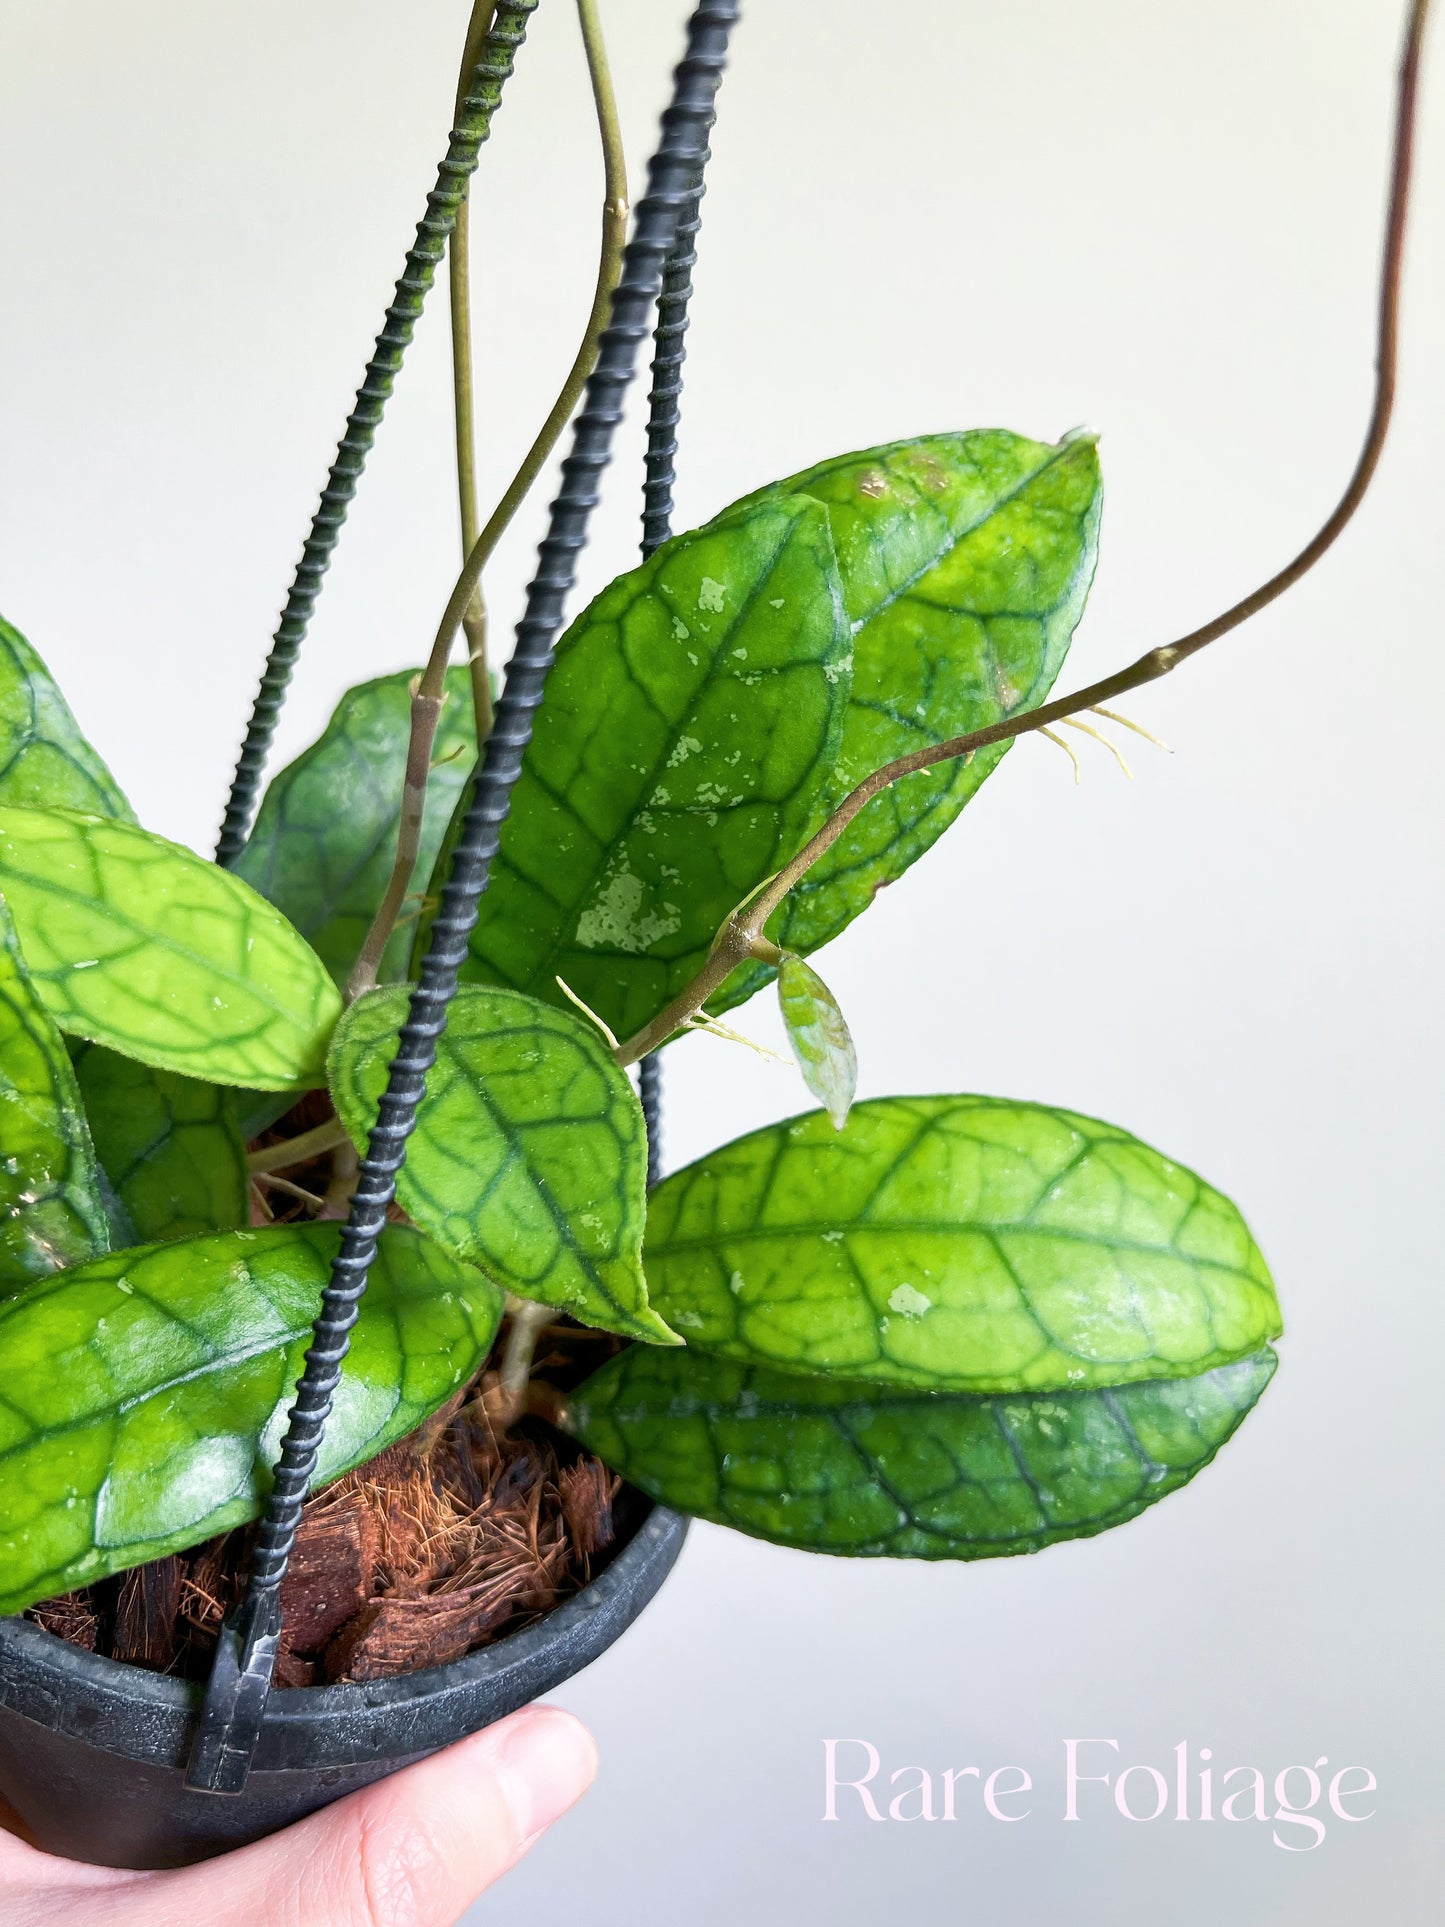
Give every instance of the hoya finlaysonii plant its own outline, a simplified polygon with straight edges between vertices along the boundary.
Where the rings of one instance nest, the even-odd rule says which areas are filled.
[[[535,1303],[634,1341],[575,1391],[558,1417],[637,1486],[688,1511],[817,1550],[977,1558],[1101,1530],[1174,1490],[1209,1460],[1267,1384],[1281,1320],[1267,1269],[1237,1210],[1204,1182],[1117,1129],[1062,1110],[973,1096],[884,1098],[850,1106],[853,1071],[846,1025],[805,955],[839,933],[958,817],[1005,747],[919,773],[861,811],[710,1000],[726,1008],[775,973],[802,1069],[828,1109],[751,1134],[647,1190],[647,1130],[627,1068],[676,999],[688,999],[735,907],[780,872],[859,780],[894,757],[1036,707],[1058,675],[1094,569],[1101,497],[1097,450],[1087,437],[1051,446],[994,432],[927,437],[837,460],[740,502],[606,588],[563,638],[396,1194],[410,1224],[386,1232],[326,1440],[324,1475],[355,1465],[414,1428],[486,1362],[510,1293],[515,1326]],[[32,650],[6,631],[7,714],[16,718],[0,800],[0,877],[7,907],[4,1071],[23,1130],[0,1131],[11,1195],[0,1324],[0,1601],[10,1610],[188,1546],[255,1515],[337,1232],[319,1219],[250,1226],[238,1107],[327,1084],[340,1128],[364,1148],[409,996],[400,980],[342,999],[394,845],[411,723],[405,678],[349,692],[326,734],[275,782],[244,854],[229,873],[137,826]],[[316,1126],[257,1154],[272,1172],[315,1156]],[[442,717],[462,741],[471,691],[455,674]],[[378,976],[402,979],[407,950],[388,941]]]
[[[559,643],[398,1183],[321,1452],[321,1481],[372,1459],[474,1386],[496,1424],[550,1420],[654,1499],[757,1536],[820,1552],[968,1559],[1031,1551],[1123,1523],[1190,1480],[1230,1436],[1270,1382],[1281,1316],[1266,1264],[1237,1209],[1202,1178],[1116,1127],[1063,1108],[969,1094],[853,1099],[857,1068],[845,1018],[810,962],[955,822],[1019,734],[1085,713],[1172,668],[1286,588],[1337,534],[1362,495],[1386,432],[1408,146],[1400,140],[1384,287],[1380,391],[1364,456],[1339,510],[1299,559],[1225,616],[1088,690],[1051,700],[1095,569],[1101,502],[1098,450],[1085,434],[1048,444],[998,430],[927,435],[820,462],[665,542],[596,597]],[[0,1188],[0,1609],[12,1612],[242,1526],[261,1510],[305,1349],[468,803],[467,768],[492,719],[476,582],[489,545],[472,509],[468,560],[428,667],[349,690],[321,738],[273,781],[250,834],[221,868],[141,827],[30,645],[0,627]],[[822,1108],[753,1133],[650,1185],[648,1133],[631,1068],[774,983],[803,1077]],[[564,1388],[533,1372],[537,1331],[560,1314],[603,1337],[597,1369]],[[1423,6],[1416,6],[1401,105],[1407,131]],[[473,666],[447,669],[451,638],[466,625]],[[613,243],[622,195],[608,173]]]

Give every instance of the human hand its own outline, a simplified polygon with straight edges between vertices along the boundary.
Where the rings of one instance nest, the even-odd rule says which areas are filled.
[[[0,1831],[0,1916],[9,1927],[257,1927],[450,1927],[473,1900],[516,1862],[545,1828],[580,1797],[595,1776],[596,1750],[584,1726],[558,1708],[532,1707],[317,1813],[275,1836],[193,1867],[157,1872],[116,1871],[58,1859]]]

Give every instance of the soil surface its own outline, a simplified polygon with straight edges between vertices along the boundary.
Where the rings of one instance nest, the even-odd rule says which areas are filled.
[[[423,1429],[315,1495],[307,1505],[283,1587],[283,1643],[274,1681],[280,1687],[379,1679],[456,1659],[542,1615],[588,1582],[628,1534],[645,1501],[603,1465],[537,1419],[524,1418],[500,1435],[488,1419],[482,1396],[495,1379],[490,1369]],[[187,1678],[205,1678],[221,1622],[244,1588],[249,1533],[243,1530],[31,1608],[26,1617],[74,1644],[130,1663]],[[554,1384],[570,1385],[616,1347],[606,1336],[559,1323],[544,1334],[537,1361]]]

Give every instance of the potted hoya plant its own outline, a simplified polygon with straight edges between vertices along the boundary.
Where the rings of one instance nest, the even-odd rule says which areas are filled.
[[[820,1554],[967,1560],[1025,1553],[1122,1525],[1189,1482],[1230,1438],[1270,1383],[1282,1321],[1270,1273],[1238,1209],[1207,1182],[1118,1126],[1050,1105],[952,1091],[853,1101],[857,1067],[845,1018],[811,960],[947,830],[1025,731],[1132,727],[1111,705],[1240,624],[1304,573],[1350,520],[1378,459],[1389,420],[1415,85],[1427,0],[1410,6],[1382,282],[1378,395],[1364,450],[1338,510],[1298,558],[1224,615],[1090,688],[1055,697],[1099,544],[1102,479],[1093,437],[948,430],[823,459],[674,535],[669,522],[683,345],[708,133],[737,4],[698,5],[644,196],[632,222],[595,0],[578,0],[608,175],[596,300],[569,380],[506,497],[483,524],[472,473],[466,193],[537,0],[478,0],[449,145],[301,559],[244,746],[216,861],[141,826],[29,641],[0,627],[0,1611],[0,1790],[46,1848],[122,1866],[172,1865],[260,1835],[527,1702],[615,1640],[667,1575],[690,1515]],[[464,561],[428,664],[349,689],[321,737],[259,793],[270,736],[324,571],[425,294],[450,247]],[[813,1106],[663,1176],[658,1167],[659,1055],[671,1040],[774,993]],[[564,607],[626,387],[647,332],[654,333],[644,554],[564,627]],[[492,677],[480,581],[498,537],[569,423],[572,446],[506,676]]]

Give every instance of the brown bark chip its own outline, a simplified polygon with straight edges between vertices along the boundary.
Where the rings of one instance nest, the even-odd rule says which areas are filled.
[[[383,1532],[378,1512],[354,1490],[323,1494],[303,1516],[281,1591],[284,1647],[296,1653],[318,1652],[375,1592]]]
[[[85,1591],[63,1595],[33,1608],[28,1616],[47,1631],[84,1650],[95,1652],[100,1621]]]
[[[160,1670],[167,1669],[176,1655],[175,1631],[180,1608],[182,1576],[180,1559],[174,1556],[129,1570],[122,1577],[118,1593],[112,1656],[118,1660]]]

